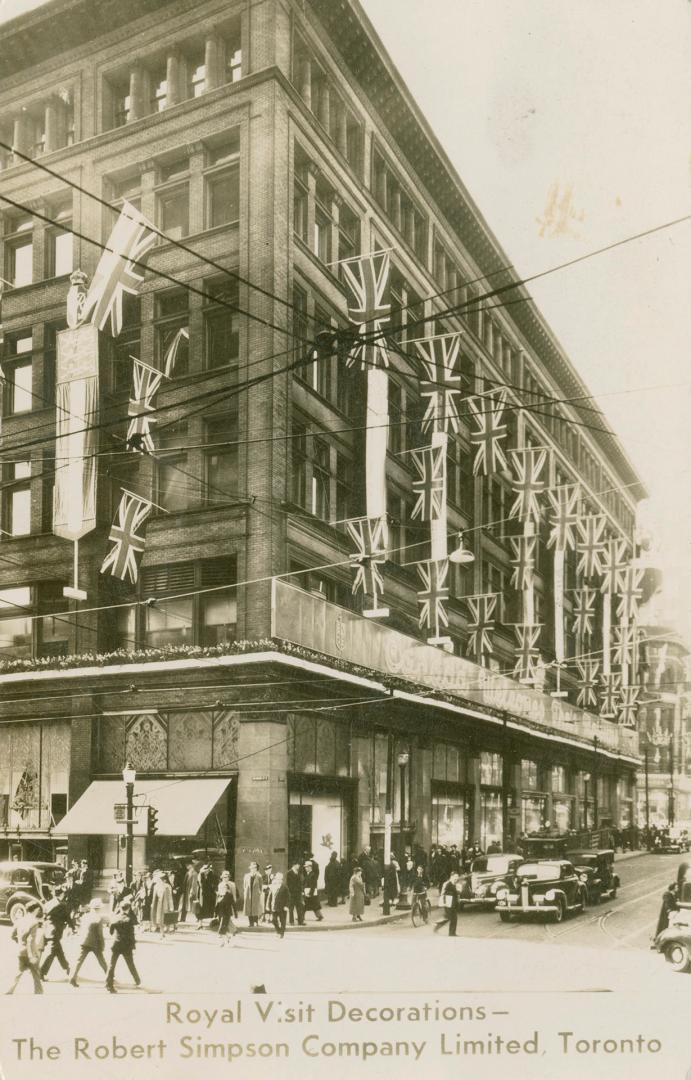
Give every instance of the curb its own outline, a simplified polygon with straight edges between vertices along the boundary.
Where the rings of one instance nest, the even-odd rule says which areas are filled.
[[[386,916],[382,915],[359,923],[344,922],[340,923],[330,923],[325,920],[300,926],[286,926],[286,933],[319,933],[339,931],[355,931],[388,924],[409,917],[411,911],[407,909]],[[180,938],[200,940],[217,939],[217,932],[204,927],[201,931],[194,926],[178,926],[175,936],[180,940]],[[257,926],[239,926],[239,931],[241,935],[254,934],[268,934],[276,936],[276,932],[272,924],[264,924]]]

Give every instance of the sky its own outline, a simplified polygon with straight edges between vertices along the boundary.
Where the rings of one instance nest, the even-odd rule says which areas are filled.
[[[577,0],[360,0],[380,37],[486,220],[521,276],[530,275],[691,213],[689,146],[682,133],[688,129],[691,61],[691,5],[685,0]],[[691,643],[691,494],[689,421],[691,398],[688,343],[691,222],[685,222],[548,276],[530,286],[532,296],[606,415],[651,492],[641,519],[653,532],[666,578],[660,615],[674,622]],[[40,5],[41,0],[0,0],[0,22]]]

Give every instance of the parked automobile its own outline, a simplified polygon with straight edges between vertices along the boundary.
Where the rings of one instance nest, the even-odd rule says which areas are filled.
[[[565,859],[545,861],[524,862],[518,866],[512,883],[497,890],[496,908],[503,922],[508,922],[513,916],[534,915],[548,916],[552,921],[561,922],[567,913],[579,913],[584,910],[587,898],[586,886],[572,864]]]
[[[495,904],[497,891],[512,879],[517,868],[524,860],[520,854],[509,853],[480,856],[472,861],[469,872],[465,877],[463,886],[460,893],[460,907],[468,906],[486,906]]]
[[[664,854],[681,854],[689,851],[691,843],[688,833],[686,829],[680,829],[670,828],[670,829],[659,832],[652,849],[653,853]]]
[[[654,947],[663,955],[674,971],[687,973],[691,971],[691,882],[684,882],[681,887],[681,892],[678,902],[678,910],[670,912],[669,926],[655,937]]]
[[[0,918],[9,918],[14,924],[29,910],[53,896],[55,887],[63,883],[65,878],[65,869],[58,863],[23,861],[0,862]]]
[[[567,855],[579,875],[581,880],[586,886],[588,904],[598,904],[605,898],[615,899],[620,885],[620,880],[614,869],[614,849],[599,849],[597,850],[569,851]]]

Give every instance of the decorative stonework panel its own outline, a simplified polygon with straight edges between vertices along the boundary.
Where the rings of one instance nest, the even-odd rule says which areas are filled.
[[[10,812],[9,817],[10,826],[31,829],[38,829],[40,817],[40,784],[39,780],[40,758],[40,723],[20,723],[12,727],[10,742],[10,765],[11,773],[9,799]]]
[[[125,752],[125,729],[127,717],[123,715],[107,715],[101,717],[99,723],[99,765],[100,771],[107,772],[120,773],[126,763]]]
[[[230,710],[221,710],[214,713],[213,730],[213,769],[236,768],[239,753],[238,749],[240,724],[238,712]]]
[[[212,767],[212,715],[210,711],[192,711],[182,713],[172,712],[168,714],[169,768],[174,771],[205,770]]]
[[[167,767],[167,723],[160,714],[139,714],[128,717],[126,728],[126,759],[140,772],[165,771]]]

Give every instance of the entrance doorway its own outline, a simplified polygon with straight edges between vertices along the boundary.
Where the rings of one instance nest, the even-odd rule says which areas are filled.
[[[302,776],[291,778],[289,790],[288,821],[288,864],[303,860],[308,853],[312,854],[320,869],[320,885],[323,885],[323,872],[332,852],[337,852],[339,859],[347,859],[350,852],[350,840],[352,825],[352,784],[348,781]]]

